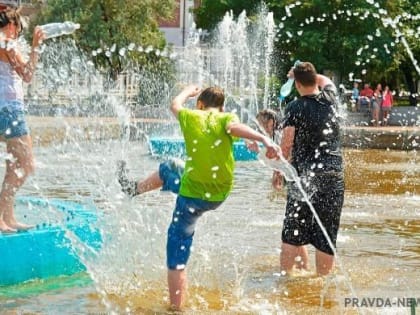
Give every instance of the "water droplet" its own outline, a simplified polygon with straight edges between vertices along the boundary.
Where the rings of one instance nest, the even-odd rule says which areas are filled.
[[[126,53],[126,47],[125,49],[124,47],[119,50],[119,55],[122,57],[124,57]]]
[[[15,169],[14,171],[17,177],[19,178],[23,178],[25,174],[24,170],[21,168],[17,168],[19,169]]]

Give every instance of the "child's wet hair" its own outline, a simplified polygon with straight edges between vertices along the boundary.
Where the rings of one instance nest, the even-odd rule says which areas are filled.
[[[197,100],[197,101],[201,101],[206,108],[209,107],[221,107],[224,105],[224,101],[225,99],[223,90],[219,87],[211,87],[204,89],[199,96]]]
[[[9,23],[13,23],[16,27],[18,31],[18,33],[21,33],[23,29],[23,25],[22,20],[20,13],[20,9],[10,8],[8,8],[4,11],[0,12],[0,28],[6,27]]]
[[[271,120],[269,119],[273,120],[273,126],[274,130],[282,129],[281,128],[281,123],[279,115],[274,110],[270,109],[264,109],[260,111],[259,111],[256,117],[258,121],[263,121],[265,122]]]

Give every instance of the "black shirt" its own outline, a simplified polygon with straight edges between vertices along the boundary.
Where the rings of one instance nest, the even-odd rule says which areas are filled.
[[[283,128],[290,126],[295,128],[295,133],[292,152],[292,165],[297,171],[299,175],[306,174],[310,172],[319,173],[335,171],[342,172],[342,159],[340,135],[339,117],[337,111],[338,101],[334,87],[328,84],[318,95],[307,95],[289,103],[286,107],[283,123]]]

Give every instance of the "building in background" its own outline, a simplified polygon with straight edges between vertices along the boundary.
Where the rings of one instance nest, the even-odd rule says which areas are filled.
[[[192,9],[197,8],[200,4],[201,0],[176,0],[177,6],[173,15],[174,16],[172,20],[162,21],[159,23],[160,29],[165,35],[166,40],[169,44],[173,44],[174,46],[179,47],[185,46],[189,31],[193,23],[193,18]]]

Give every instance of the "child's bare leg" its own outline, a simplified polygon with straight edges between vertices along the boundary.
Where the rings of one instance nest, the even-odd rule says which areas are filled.
[[[7,152],[12,154],[14,160],[6,160],[6,171],[0,195],[0,230],[3,232],[9,232],[19,230],[26,230],[32,228],[33,226],[18,222],[15,217],[14,212],[14,205],[15,195],[18,189],[21,187],[28,175],[32,173],[34,169],[32,150],[32,142],[30,136],[26,135],[21,137],[11,139],[7,141]]]
[[[180,310],[184,300],[185,296],[186,289],[187,283],[187,278],[185,270],[168,270],[168,286],[170,298],[170,306],[175,310]]]
[[[384,122],[383,125],[387,125],[388,123],[388,112],[389,111],[385,110],[383,112],[383,118]]]
[[[146,179],[137,182],[137,192],[140,194],[157,189],[162,187],[163,183],[159,176],[159,172],[157,171],[149,175]]]

